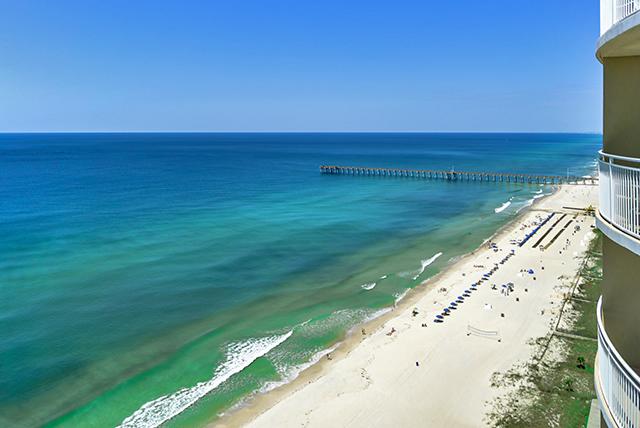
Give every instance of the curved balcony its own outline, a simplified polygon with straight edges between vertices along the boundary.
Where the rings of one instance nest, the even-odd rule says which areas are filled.
[[[595,374],[595,383],[602,413],[609,427],[640,428],[640,377],[624,360],[619,354],[610,340],[605,330],[601,308],[603,298],[599,299],[597,307],[598,349]]]
[[[608,154],[600,151],[599,170],[599,207],[598,226],[611,240],[640,255],[640,159]]]
[[[625,18],[639,11],[640,9],[640,0],[601,0],[601,35],[603,34],[613,26]]]
[[[601,26],[600,37],[596,46],[596,56],[603,64],[606,57],[616,57],[635,56],[640,55],[640,15],[640,0],[601,0]]]

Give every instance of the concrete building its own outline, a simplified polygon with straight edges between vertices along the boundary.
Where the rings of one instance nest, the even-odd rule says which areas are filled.
[[[603,246],[603,292],[598,304],[598,353],[595,370],[595,383],[603,422],[610,427],[640,428],[640,161],[640,12],[640,0],[601,0],[601,28],[596,53],[597,58],[603,64],[604,80],[603,148],[600,154],[600,198],[596,221],[599,229],[605,234]]]

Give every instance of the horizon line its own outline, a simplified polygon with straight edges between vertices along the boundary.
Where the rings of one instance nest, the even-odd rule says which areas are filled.
[[[573,134],[596,135],[602,135],[602,131],[311,131],[225,131],[154,131],[107,131],[102,130],[98,131],[0,131],[0,135],[19,134]]]

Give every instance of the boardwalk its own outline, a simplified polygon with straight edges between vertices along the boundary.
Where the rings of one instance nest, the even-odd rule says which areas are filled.
[[[506,182],[515,183],[548,184],[596,184],[596,177],[562,176],[519,174],[482,172],[447,171],[443,170],[421,170],[390,168],[378,168],[346,166],[324,165],[319,168],[322,174],[376,176],[387,177],[405,177],[421,179],[436,179],[454,181]]]

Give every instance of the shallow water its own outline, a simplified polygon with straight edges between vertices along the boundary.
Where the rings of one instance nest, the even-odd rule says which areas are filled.
[[[126,421],[149,427],[171,418],[166,426],[198,426],[257,390],[265,390],[291,378],[354,325],[377,314],[413,286],[442,269],[453,258],[471,250],[533,200],[541,186],[503,183],[476,183],[320,175],[317,166],[327,164],[582,175],[591,173],[601,136],[558,134],[50,134],[16,135],[0,134],[0,373],[0,425],[116,426]]]

